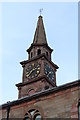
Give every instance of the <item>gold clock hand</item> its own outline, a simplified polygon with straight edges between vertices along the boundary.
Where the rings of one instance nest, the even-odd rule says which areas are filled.
[[[35,68],[31,70],[27,76],[28,78],[32,72],[38,68]]]
[[[47,75],[51,74],[51,70],[49,73],[49,70]]]
[[[31,70],[27,76],[28,77],[29,77],[33,70]]]

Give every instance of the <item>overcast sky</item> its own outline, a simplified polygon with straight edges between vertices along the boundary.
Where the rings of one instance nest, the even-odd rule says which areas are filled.
[[[2,62],[1,77],[2,94],[1,96],[0,103],[1,104],[8,101],[16,100],[18,97],[18,92],[16,86],[14,85],[22,81],[22,68],[20,64],[21,61],[26,60],[28,59],[28,55],[26,51],[26,49],[28,49],[30,45],[33,41],[33,39],[37,23],[38,17],[40,14],[38,9],[43,8],[43,13],[42,13],[45,29],[48,42],[49,46],[54,50],[52,54],[52,61],[59,66],[59,68],[57,72],[57,86],[74,81],[78,79],[78,3],[72,2],[74,3],[50,3],[44,2],[46,3],[3,3],[2,6],[2,34],[1,32],[2,38],[2,43],[1,48],[2,52],[0,53]]]

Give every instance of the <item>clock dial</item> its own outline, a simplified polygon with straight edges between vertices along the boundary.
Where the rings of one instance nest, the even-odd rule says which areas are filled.
[[[37,77],[40,72],[40,64],[38,63],[33,63],[27,67],[26,72],[26,77],[32,79],[36,77]]]
[[[45,67],[45,73],[48,79],[53,81],[54,79],[55,72],[46,62]]]

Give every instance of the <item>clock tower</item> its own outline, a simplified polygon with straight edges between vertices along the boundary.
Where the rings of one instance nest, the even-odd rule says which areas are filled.
[[[19,83],[15,85],[17,86],[19,91],[19,95],[18,98],[19,98],[32,95],[37,93],[40,92],[47,90],[45,89],[50,89],[54,87],[56,87],[56,72],[58,68],[58,66],[51,61],[51,54],[53,50],[54,49],[51,49],[48,45],[45,31],[43,21],[43,19],[41,15],[38,18],[38,20],[37,25],[34,37],[33,42],[29,48],[27,49],[28,55],[28,60],[26,60],[19,63],[21,64],[23,68],[23,72],[22,83]]]

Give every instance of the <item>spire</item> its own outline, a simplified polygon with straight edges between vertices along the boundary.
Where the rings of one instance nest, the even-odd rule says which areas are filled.
[[[51,49],[48,45],[45,31],[43,21],[41,14],[38,18],[38,20],[36,30],[34,36],[33,42],[29,48],[28,47],[27,51],[29,55],[29,57],[27,58],[32,59],[34,57],[38,56],[43,53],[46,54],[50,54],[49,57],[50,60],[51,58],[51,54],[53,50],[54,49]],[[45,47],[45,52],[44,50]]]
[[[42,16],[40,15],[38,19],[37,25],[34,37],[33,42],[33,44],[47,44],[47,41],[44,27]]]

